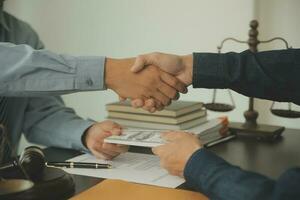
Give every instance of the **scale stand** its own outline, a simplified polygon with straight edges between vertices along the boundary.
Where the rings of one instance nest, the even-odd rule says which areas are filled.
[[[261,124],[257,124],[256,120],[257,120],[259,114],[254,108],[254,98],[250,96],[249,101],[249,106],[248,110],[244,112],[244,116],[246,120],[244,123],[233,122],[229,124],[229,130],[235,133],[239,136],[245,136],[254,138],[262,140],[272,141],[280,137],[285,128],[281,126],[277,126]],[[258,33],[257,29],[258,27],[258,23],[256,20],[252,20],[250,23],[249,37],[248,41],[242,41],[232,38],[228,38],[222,41],[221,46],[217,48],[221,49],[224,42],[228,40],[232,40],[239,43],[247,43],[251,52],[256,53],[258,52],[257,48],[258,44],[271,42],[275,40],[282,40],[288,48],[287,42],[282,38],[278,37],[265,41],[260,41],[257,39]]]

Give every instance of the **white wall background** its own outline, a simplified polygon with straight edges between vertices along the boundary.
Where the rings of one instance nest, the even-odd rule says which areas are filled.
[[[247,39],[249,21],[254,18],[258,18],[261,25],[259,30],[261,39],[277,36],[283,36],[295,47],[300,47],[300,27],[299,23],[300,15],[299,11],[300,1],[296,0],[254,0],[250,1],[232,0],[135,0],[30,0],[23,1],[17,0],[7,0],[5,6],[6,10],[31,24],[38,33],[48,49],[55,52],[76,55],[102,55],[112,57],[126,57],[148,52],[159,51],[180,54],[188,54],[195,51],[204,52],[215,52],[218,44],[226,37],[230,36],[242,39]],[[109,102],[117,101],[117,96],[111,91],[103,91],[101,92],[88,92],[66,95],[64,99],[67,105],[74,108],[79,115],[97,120],[104,120],[106,113],[104,105]],[[269,110],[271,101],[258,100],[255,107],[260,111],[259,123],[276,124],[294,128],[300,128],[300,120],[280,118],[270,114]],[[234,111],[227,113],[232,121],[244,121],[243,113],[247,108],[249,99],[234,92],[234,97],[237,107]],[[189,94],[180,96],[182,100],[190,100],[207,102],[211,100],[211,90],[189,88]],[[241,51],[248,47],[242,45],[229,43],[223,51]],[[218,96],[220,101],[228,102],[226,91],[219,91]],[[281,48],[281,43],[265,46],[260,49]],[[211,118],[221,113],[209,113]]]

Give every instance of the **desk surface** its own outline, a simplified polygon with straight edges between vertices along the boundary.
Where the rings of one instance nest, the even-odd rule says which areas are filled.
[[[300,166],[300,130],[288,129],[283,133],[282,139],[272,143],[264,142],[246,138],[237,138],[226,143],[222,143],[209,149],[232,164],[239,166],[244,169],[254,171],[263,174],[272,178],[276,178],[284,171],[289,168],[296,166]],[[47,161],[62,161],[73,157],[80,154],[78,151],[56,148],[51,147],[44,150]],[[78,193],[102,181],[103,179],[85,176],[73,175],[76,186],[75,192]],[[147,148],[131,147],[130,152],[151,153],[151,150]]]

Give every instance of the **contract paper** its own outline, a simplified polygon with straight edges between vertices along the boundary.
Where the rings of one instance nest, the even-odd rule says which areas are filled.
[[[111,161],[109,161],[98,159],[93,156],[89,154],[80,155],[67,161],[80,162],[108,163],[113,165],[113,169],[92,169],[70,168],[65,168],[64,170],[69,173],[73,174],[89,176],[102,178],[113,179],[118,179],[138,183],[153,185],[171,188],[175,188],[183,183],[184,183],[184,179],[179,177],[170,175],[166,170],[160,167],[159,160],[157,156],[146,154],[134,153],[128,152],[118,156]]]

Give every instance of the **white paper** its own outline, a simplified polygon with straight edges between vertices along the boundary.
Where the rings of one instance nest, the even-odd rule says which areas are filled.
[[[144,154],[127,152],[118,156],[111,161],[100,160],[89,154],[85,154],[80,156],[75,157],[67,161],[80,162],[87,162],[108,163],[112,164],[113,168],[111,169],[91,169],[69,168],[63,169],[67,172],[73,174],[89,176],[102,178],[117,179],[138,183],[160,186],[174,188],[184,183],[184,179],[179,177],[170,175],[165,169],[161,168],[159,162],[159,158],[156,156],[148,154]]]

